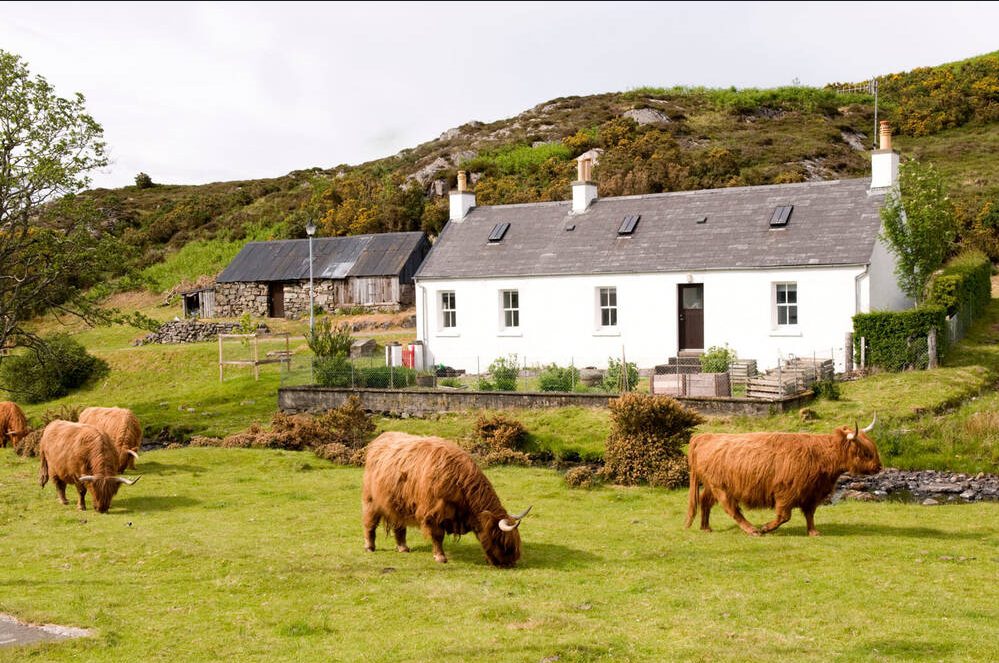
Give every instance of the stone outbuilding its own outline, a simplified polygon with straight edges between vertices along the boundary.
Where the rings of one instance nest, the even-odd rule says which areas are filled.
[[[313,275],[315,304],[326,311],[358,305],[386,308],[406,307],[414,303],[413,276],[431,247],[423,232],[399,232],[313,239]],[[248,310],[253,316],[297,318],[308,315],[309,299],[309,239],[249,242],[216,279],[214,312],[217,317],[238,317]]]

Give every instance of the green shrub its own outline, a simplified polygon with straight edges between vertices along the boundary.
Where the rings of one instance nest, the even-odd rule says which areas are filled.
[[[368,388],[402,388],[415,385],[417,372],[413,369],[405,367],[374,366],[376,367],[354,367],[354,386]]]
[[[44,338],[46,347],[3,358],[0,364],[0,383],[19,399],[29,403],[39,403],[64,396],[92,379],[100,379],[109,373],[108,363],[89,354],[83,346],[64,333]]]
[[[604,376],[601,387],[603,391],[612,392],[631,391],[637,386],[639,379],[639,372],[636,364],[628,361],[626,370],[627,380],[626,390],[622,384],[623,379],[622,377],[621,362],[613,357],[608,357],[608,368]]]
[[[499,414],[489,417],[481,416],[475,421],[474,432],[476,437],[494,451],[498,451],[504,449],[521,450],[527,439],[527,430],[522,423]]]
[[[334,327],[331,319],[325,317],[315,320],[312,330],[306,334],[307,343],[316,357],[345,357],[349,355],[352,342],[349,325],[342,323]]]
[[[967,251],[948,261],[940,273],[933,278],[928,288],[926,304],[945,307],[949,316],[954,314],[969,305],[973,314],[977,316],[983,312],[991,299],[991,262],[985,254],[978,251]]]
[[[723,346],[714,346],[709,348],[700,358],[702,371],[706,373],[723,373],[728,371],[731,363],[737,359],[737,353],[726,344]]]
[[[867,366],[877,366],[893,372],[913,368],[926,368],[928,361],[925,345],[920,341],[927,336],[929,329],[936,328],[938,336],[938,351],[942,353],[946,348],[946,310],[940,306],[925,306],[902,312],[875,312],[855,315],[853,319],[854,329],[854,348],[856,361],[859,366],[861,338],[867,338],[866,362]]]
[[[508,358],[500,357],[494,360],[490,365],[488,370],[492,377],[495,384],[495,389],[499,391],[515,391],[517,388],[517,379],[519,375],[520,368],[515,355],[510,355]]]
[[[479,377],[476,383],[476,390],[483,391],[491,391],[495,390],[495,385],[490,381],[486,378]]]
[[[351,387],[353,380],[353,370],[349,358],[344,356],[316,356],[313,360],[313,378],[316,385],[327,387]]]
[[[817,397],[829,400],[839,400],[841,395],[839,383],[832,379],[817,381],[812,388]]]
[[[662,395],[652,396],[630,392],[610,402],[612,431],[607,440],[604,473],[612,481],[623,484],[652,483],[673,488],[684,446],[688,443],[694,427],[705,420],[698,413],[683,406],[675,399]]]
[[[144,172],[140,172],[134,177],[135,186],[140,189],[146,189],[155,186],[150,176]]]
[[[572,366],[566,367],[560,367],[554,363],[548,366],[545,366],[538,376],[538,390],[544,392],[572,392],[576,386],[580,383],[578,369]]]
[[[449,377],[438,380],[438,385],[443,386],[455,388],[459,388],[463,386],[462,382],[458,378],[454,377]]]

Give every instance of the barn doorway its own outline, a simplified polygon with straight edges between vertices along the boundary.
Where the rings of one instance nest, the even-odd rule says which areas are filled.
[[[284,283],[268,283],[268,317],[277,318],[283,318],[285,314],[284,309]]]
[[[678,286],[678,328],[679,350],[702,350],[704,346],[704,301],[703,284],[683,284]]]

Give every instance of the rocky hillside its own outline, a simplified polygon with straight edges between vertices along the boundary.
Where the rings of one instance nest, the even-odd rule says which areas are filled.
[[[156,263],[169,251],[196,239],[305,236],[302,229],[311,218],[326,235],[423,229],[434,235],[447,217],[446,195],[460,169],[469,169],[480,205],[564,199],[569,196],[575,157],[590,151],[602,196],[864,176],[868,169],[873,126],[873,98],[864,94],[841,94],[835,90],[848,84],[834,84],[822,89],[802,87],[767,89],[641,88],[628,92],[552,99],[511,118],[489,123],[475,121],[447,130],[434,140],[366,164],[294,172],[271,179],[184,186],[157,185],[91,192],[145,265]],[[954,192],[972,217],[999,196],[999,167],[994,157],[999,146],[999,52],[959,62],[881,77],[880,119],[890,119],[901,132],[897,145],[905,154],[933,162],[948,177]]]

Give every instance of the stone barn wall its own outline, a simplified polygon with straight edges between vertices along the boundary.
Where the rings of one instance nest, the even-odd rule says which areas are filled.
[[[252,282],[236,282],[232,283],[217,283],[215,287],[216,292],[215,303],[215,316],[222,318],[232,318],[239,317],[246,311],[257,317],[266,317],[268,312],[268,287],[266,283]]]

